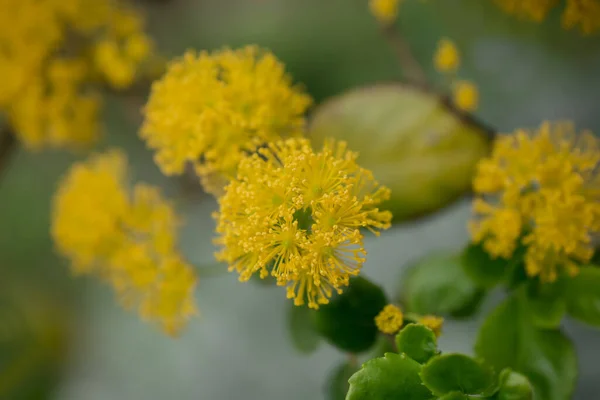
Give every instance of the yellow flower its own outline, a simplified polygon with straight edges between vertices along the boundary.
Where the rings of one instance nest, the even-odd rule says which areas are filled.
[[[427,315],[421,317],[418,321],[418,323],[423,325],[427,327],[432,330],[438,338],[441,334],[444,320],[440,317],[432,315]]]
[[[400,4],[402,0],[369,0],[369,7],[372,13],[380,22],[385,24],[389,24],[395,21],[397,17],[399,9]]]
[[[270,274],[276,278],[278,285],[287,287],[288,298],[293,298],[296,305],[302,305],[307,301],[309,307],[316,309],[322,304],[327,304],[334,291],[341,293],[343,287],[348,285],[350,276],[358,275],[365,260],[365,253],[361,228],[365,228],[376,234],[390,226],[391,213],[377,209],[377,205],[389,197],[389,190],[376,182],[370,172],[359,167],[356,163],[357,154],[347,150],[345,142],[328,142],[321,151],[315,153],[307,140],[298,138],[272,143],[255,154],[242,160],[239,166],[237,179],[231,181],[219,201],[220,210],[216,215],[218,237],[215,242],[222,248],[216,259],[228,263],[231,271],[238,271],[241,281],[246,281],[257,272],[263,278]]]
[[[572,125],[545,122],[536,132],[519,130],[513,134],[501,137],[497,140],[491,158],[480,161],[474,182],[474,190],[479,196],[474,202],[475,219],[470,224],[473,240],[482,243],[485,249],[494,257],[510,258],[519,243],[526,246],[525,264],[528,275],[539,276],[542,281],[554,281],[562,270],[570,274],[576,274],[580,265],[589,261],[593,254],[594,247],[592,240],[600,234],[600,142],[588,132],[577,134]]]
[[[3,80],[0,90],[0,112],[6,116],[8,122],[26,147],[30,148],[55,147],[79,147],[93,143],[99,134],[99,113],[102,82],[97,78],[104,78],[114,88],[123,88],[131,85],[141,66],[149,56],[152,44],[143,31],[142,19],[134,10],[115,0],[0,0],[0,46],[3,50],[0,55],[0,74]],[[123,24],[124,17],[136,23]]]
[[[74,164],[60,185],[53,203],[51,232],[57,251],[71,261],[72,271],[78,274],[92,274],[112,285],[122,305],[130,309],[136,309],[142,318],[158,323],[166,333],[175,335],[196,312],[193,296],[196,280],[193,270],[179,255],[175,246],[178,221],[171,205],[164,200],[156,188],[143,184],[136,184],[130,197],[127,181],[127,168],[125,156],[117,150],[94,156],[88,161]]]
[[[389,334],[394,334],[399,331],[402,326],[404,321],[403,316],[402,310],[397,306],[393,304],[387,304],[382,310],[375,318],[375,323],[377,327],[382,333]]]
[[[565,28],[568,29],[578,26],[584,34],[590,34],[600,30],[600,1],[596,0],[568,0],[562,16],[562,23]]]
[[[171,63],[162,79],[153,84],[152,92],[144,111],[145,119],[140,135],[146,140],[149,147],[156,150],[155,160],[165,174],[181,174],[187,162],[193,163],[199,176],[208,184],[210,175],[216,177],[216,181],[228,180],[235,177],[237,166],[245,154],[253,152],[267,142],[283,137],[302,134],[305,123],[304,115],[312,100],[298,87],[293,85],[283,66],[274,55],[255,46],[249,46],[235,51],[227,49],[209,54],[205,52],[198,54],[191,51]],[[223,188],[209,185],[208,190],[215,194]]]
[[[558,0],[494,0],[496,4],[497,4],[506,12],[522,18],[530,19],[537,22],[541,22],[552,8],[558,3]]]
[[[463,80],[455,83],[453,87],[453,97],[454,103],[458,109],[467,112],[472,112],[476,110],[478,106],[479,100],[479,94],[477,86],[473,82]]]
[[[453,42],[446,38],[444,38],[439,41],[437,49],[434,58],[434,63],[437,70],[441,72],[455,72],[458,68],[460,64],[460,56],[458,50]]]
[[[562,16],[562,24],[565,29],[571,29],[578,26],[582,33],[589,34],[596,32],[600,29],[600,1],[596,0],[566,0],[566,4]],[[547,16],[551,9],[555,7],[559,4],[559,0],[495,0],[495,3],[499,5],[503,10],[518,17],[539,22],[543,21]]]

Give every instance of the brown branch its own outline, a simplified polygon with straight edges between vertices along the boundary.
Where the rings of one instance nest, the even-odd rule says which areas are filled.
[[[394,24],[386,24],[382,26],[382,33],[395,52],[407,80],[411,83],[424,88],[428,88],[429,85],[427,77],[422,67],[415,57],[410,46],[403,37],[401,33]]]
[[[0,129],[0,177],[3,171],[7,166],[10,160],[12,154],[16,148],[17,141],[15,135],[8,126],[4,126],[4,127]]]

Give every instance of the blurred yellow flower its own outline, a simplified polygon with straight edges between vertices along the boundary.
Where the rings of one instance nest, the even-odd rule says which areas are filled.
[[[187,162],[192,162],[208,191],[217,194],[223,190],[223,183],[235,177],[238,164],[243,157],[268,142],[283,137],[299,135],[303,133],[305,122],[304,114],[311,103],[311,98],[299,87],[293,85],[283,66],[272,53],[254,46],[248,46],[237,50],[224,49],[210,54],[205,52],[197,53],[190,51],[170,64],[165,75],[153,85],[151,95],[144,110],[145,120],[140,134],[150,148],[156,150],[155,160],[165,175],[181,174]],[[211,186],[210,182],[221,182]]]
[[[600,30],[600,1],[596,0],[565,0],[566,4],[562,16],[562,24],[565,29],[571,29],[577,27],[585,34],[590,34]],[[543,21],[551,10],[561,3],[557,0],[494,0],[503,10],[518,17],[539,22]]]
[[[477,86],[471,81],[462,80],[454,83],[453,88],[453,101],[456,107],[461,110],[467,112],[472,112],[476,110],[478,106],[479,100],[479,94]]]
[[[473,186],[478,196],[473,204],[475,219],[471,222],[470,227],[474,241],[483,243],[484,248],[494,257],[510,258],[520,243],[526,247],[525,264],[528,275],[539,276],[542,281],[554,282],[561,271],[576,275],[580,264],[590,261],[594,250],[592,239],[600,234],[600,141],[588,132],[576,133],[572,124],[544,122],[537,131],[518,130],[513,134],[498,138],[491,157],[483,160],[479,163]]]
[[[167,334],[175,335],[197,311],[193,297],[196,280],[193,270],[179,255],[175,245],[178,221],[170,203],[164,200],[156,188],[143,184],[137,184],[130,195],[127,183],[127,168],[125,156],[120,151],[111,151],[104,154],[92,156],[90,160],[74,164],[60,184],[53,203],[51,232],[57,251],[70,260],[73,272],[80,274],[92,274],[112,285],[122,305],[129,309],[136,309],[143,319],[157,322]]]
[[[566,29],[570,29],[579,26],[579,29],[585,34],[591,34],[600,30],[600,1],[596,0],[568,0],[564,11],[562,15],[562,24]]]
[[[418,323],[423,325],[427,327],[432,330],[437,338],[441,335],[444,319],[440,317],[432,315],[426,315],[421,317],[418,321]]]
[[[391,23],[395,21],[398,15],[400,4],[402,0],[369,0],[369,7],[372,14],[382,23],[387,24]]]
[[[377,327],[382,333],[389,334],[394,334],[399,331],[402,326],[404,322],[402,310],[397,306],[393,304],[387,304],[382,310],[375,318],[375,323]]]
[[[460,64],[460,56],[458,50],[455,45],[454,42],[446,38],[444,38],[439,41],[437,49],[434,58],[434,62],[436,69],[440,72],[455,72],[458,68]]]
[[[100,131],[98,118],[102,85],[100,78],[116,89],[121,89],[131,85],[141,65],[150,55],[152,44],[144,33],[141,17],[124,3],[116,0],[0,0],[0,46],[3,50],[0,54],[0,73],[3,79],[0,89],[0,113],[4,114],[17,135],[28,148],[55,147],[78,147],[88,145],[96,139]]]
[[[343,287],[349,285],[349,277],[358,275],[365,260],[365,253],[361,228],[365,228],[376,234],[390,226],[391,214],[376,207],[390,196],[389,190],[376,182],[370,172],[359,167],[356,163],[357,154],[348,150],[344,142],[327,142],[321,151],[315,152],[307,140],[296,138],[270,144],[253,155],[242,160],[238,169],[238,178],[230,182],[219,201],[220,211],[216,214],[218,238],[214,241],[222,248],[216,259],[229,263],[230,270],[239,272],[241,281],[246,281],[258,271],[262,279],[271,274],[280,286],[287,286],[287,296],[294,299],[294,304],[301,305],[307,302],[309,307],[316,309],[322,304],[327,304],[334,291],[341,293]]]

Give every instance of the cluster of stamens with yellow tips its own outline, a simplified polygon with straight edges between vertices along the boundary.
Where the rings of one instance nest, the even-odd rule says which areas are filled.
[[[191,267],[183,260],[175,246],[178,220],[171,205],[161,195],[157,188],[142,183],[135,185],[131,194],[126,183],[127,162],[124,155],[118,151],[110,151],[106,153],[92,156],[90,160],[74,164],[62,181],[54,198],[51,233],[58,252],[70,260],[73,272],[77,274],[91,274],[109,283],[114,289],[122,305],[129,309],[136,309],[142,318],[156,322],[167,333],[173,335],[179,332],[196,311],[193,293],[196,283],[196,277]]]
[[[381,211],[377,206],[389,197],[389,190],[376,182],[370,172],[357,166],[355,153],[348,150],[344,142],[327,142],[321,151],[314,151],[306,139],[289,139],[270,144],[240,162],[237,178],[228,185],[219,201],[220,209],[216,215],[218,236],[215,242],[222,248],[216,258],[229,264],[229,269],[238,272],[243,282],[257,273],[263,278],[270,274],[276,278],[278,285],[287,287],[287,295],[297,305],[307,304],[316,310],[320,304],[327,304],[334,292],[341,293],[343,288],[349,284],[349,278],[358,275],[365,260],[362,227],[376,234],[390,226],[391,214],[387,211]]]
[[[542,281],[549,282],[555,281],[560,273],[576,274],[580,266],[590,260],[594,252],[594,240],[600,236],[600,142],[589,132],[576,133],[571,123],[546,123],[535,131],[518,130],[514,134],[503,136],[497,139],[492,155],[479,163],[474,181],[474,190],[478,195],[473,204],[475,219],[471,222],[470,227],[474,241],[483,243],[484,248],[494,257],[510,258],[518,246],[526,246],[525,265],[528,276],[538,276]]]

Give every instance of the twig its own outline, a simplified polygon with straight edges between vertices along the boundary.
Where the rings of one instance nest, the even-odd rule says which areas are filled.
[[[495,139],[498,133],[496,129],[493,128],[474,116],[474,115],[463,111],[457,108],[449,96],[442,96],[441,99],[442,105],[451,111],[454,115],[458,116],[461,120],[469,125],[478,127],[480,129],[485,133],[490,140]]]
[[[16,148],[17,141],[15,135],[8,126],[5,126],[0,129],[0,177],[8,163],[12,154]]]
[[[384,36],[394,50],[397,56],[406,78],[409,82],[424,88],[428,88],[429,86],[426,74],[415,57],[409,44],[407,43],[398,29],[394,24],[384,24],[381,29]]]

